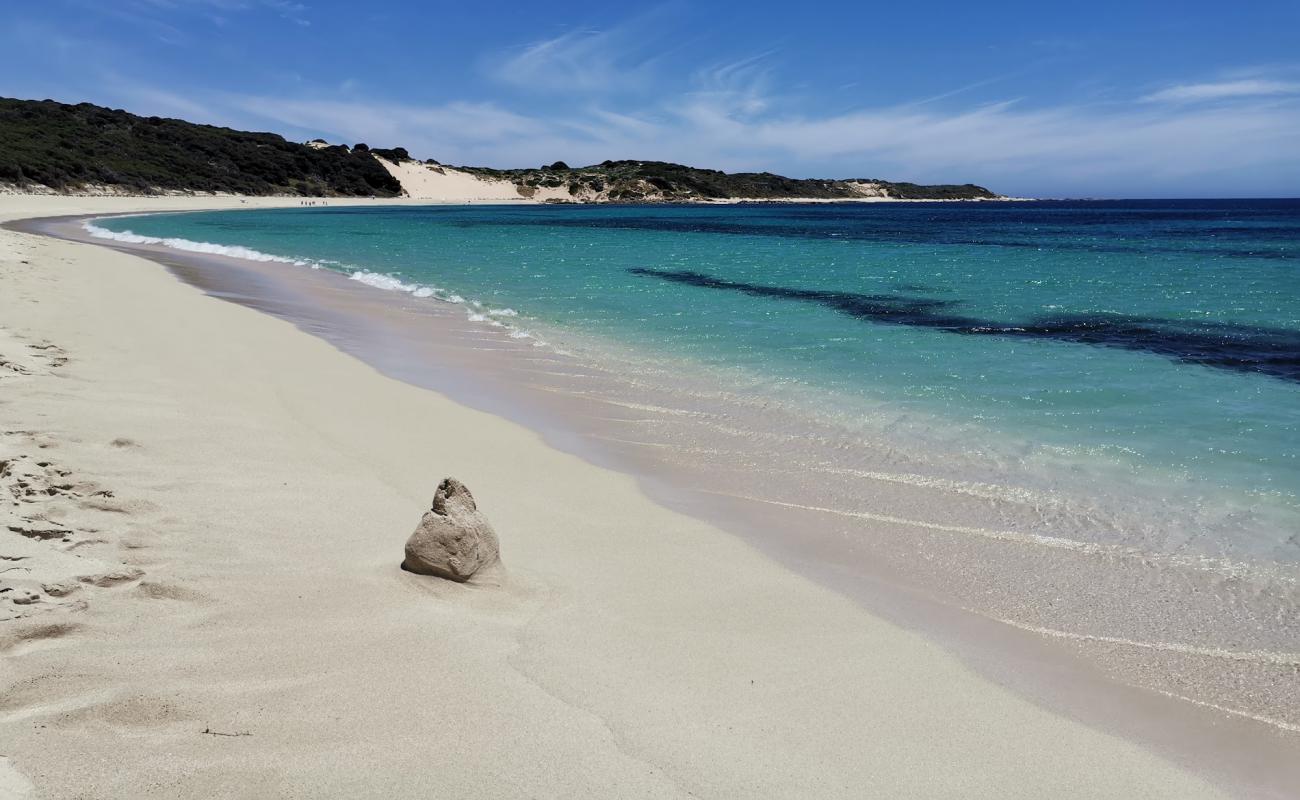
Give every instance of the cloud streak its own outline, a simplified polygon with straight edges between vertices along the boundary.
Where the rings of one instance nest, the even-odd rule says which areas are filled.
[[[520,49],[493,54],[485,63],[485,71],[490,78],[505,85],[529,91],[600,94],[613,92],[646,90],[652,86],[659,66],[670,50],[656,33],[666,10],[658,8],[606,29],[578,29],[529,44]]]
[[[1147,95],[1141,99],[1148,102],[1165,102],[1182,103],[1258,97],[1300,94],[1300,82],[1295,82],[1261,79],[1245,79],[1241,80],[1176,85]]]
[[[595,163],[608,158],[662,159],[733,170],[774,169],[800,175],[984,182],[1004,191],[1064,186],[1076,193],[1100,193],[1119,182],[1159,187],[1205,185],[1205,193],[1214,193],[1213,183],[1232,171],[1268,170],[1300,183],[1300,103],[1289,100],[1189,106],[1135,103],[1101,106],[1028,107],[1012,101],[947,110],[913,104],[863,109],[836,115],[793,115],[743,84],[689,92],[661,106],[631,114],[594,104],[560,119],[519,113],[495,104],[460,102],[434,106],[298,100],[275,97],[229,96],[225,107],[301,131],[409,148],[415,153],[454,163],[526,166],[562,159],[575,164]]]

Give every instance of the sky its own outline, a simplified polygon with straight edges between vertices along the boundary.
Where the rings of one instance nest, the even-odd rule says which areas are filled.
[[[526,168],[561,160],[575,166],[622,158],[665,160],[732,171],[767,170],[797,177],[879,178],[920,182],[978,183],[1006,194],[1043,197],[1300,197],[1300,0],[1023,2],[914,0],[691,2],[437,2],[361,0],[0,0],[0,96],[102,104],[139,113],[283,134],[292,139],[406,147],[415,156],[455,164]]]

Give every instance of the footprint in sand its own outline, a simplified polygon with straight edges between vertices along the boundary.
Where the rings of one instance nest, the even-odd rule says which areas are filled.
[[[68,354],[60,347],[49,342],[22,344],[23,337],[0,329],[0,376],[5,371],[19,375],[26,376],[52,373],[69,362]]]
[[[10,595],[10,601],[16,605],[33,605],[40,602],[41,598],[41,593],[28,589],[16,589]]]
[[[100,538],[90,538],[72,542],[65,548],[63,548],[64,552],[70,552],[85,547],[97,545],[105,545],[110,543],[108,539]],[[89,532],[88,528],[80,532]],[[69,540],[63,540],[66,542]]]
[[[34,431],[21,430],[14,430],[0,431],[0,435],[8,437],[16,437],[29,444],[35,445],[38,449],[45,449],[55,447],[57,443],[55,439],[48,434]]]
[[[43,584],[42,589],[49,596],[57,598],[62,598],[70,595],[78,591],[81,587],[81,583],[70,580]]]
[[[145,574],[141,569],[129,568],[96,575],[81,576],[77,578],[81,583],[102,588],[108,588],[117,586],[137,580]]]
[[[197,591],[178,585],[149,581],[143,581],[135,588],[134,593],[140,597],[155,600],[168,600],[197,603],[209,602],[210,598],[206,595]]]
[[[68,542],[72,531],[55,523],[37,524],[36,520],[25,520],[18,524],[10,524],[6,526],[9,531],[27,538],[43,541],[59,540]]]
[[[30,371],[22,364],[12,361],[0,357],[0,369],[9,371],[21,375],[31,375]]]
[[[48,433],[31,429],[0,429],[0,543],[14,543],[0,559],[0,617],[6,628],[22,619],[57,608],[63,611],[85,608],[98,590],[127,591],[143,600],[205,602],[207,597],[184,587],[145,581],[139,551],[146,544],[132,533],[129,517],[122,523],[123,516],[150,513],[157,509],[146,501],[118,498],[115,492],[52,460],[47,452],[63,443]],[[15,365],[26,374],[47,374],[67,361],[66,352],[49,342],[24,343],[18,348],[12,335],[0,329],[0,376],[16,373],[4,365]],[[22,643],[61,635],[62,628],[49,627],[0,639],[0,650],[28,646]],[[94,545],[111,546],[117,543],[124,552],[105,561],[108,551],[96,550],[93,557],[84,556],[83,549]],[[141,447],[134,439],[119,437],[106,442],[108,447],[125,450]]]
[[[178,721],[185,717],[175,698],[130,693],[103,699],[98,702],[88,702],[75,709],[67,709],[61,715],[59,723],[66,726],[83,728],[88,725],[103,725],[113,728],[131,728],[147,726],[151,727]]]
[[[36,643],[41,643],[64,638],[81,629],[80,624],[61,622],[36,625],[30,625],[0,636],[0,653],[12,654],[17,651],[27,648]]]
[[[49,342],[45,342],[40,344],[29,344],[28,349],[35,352],[34,354],[46,361],[48,365],[51,369],[57,369],[67,364],[69,360],[67,352],[60,347]]]
[[[71,470],[62,468],[47,460],[34,461],[27,453],[0,460],[0,485],[6,485],[10,494],[19,502],[32,503],[45,502],[52,498],[63,498],[77,501],[83,508],[116,513],[129,513],[148,510],[147,504],[138,503],[130,504],[117,500],[114,492],[93,481],[77,478]]]

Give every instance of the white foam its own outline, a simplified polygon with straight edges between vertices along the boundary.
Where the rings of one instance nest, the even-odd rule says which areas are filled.
[[[261,262],[271,262],[286,263],[302,266],[309,265],[308,261],[294,258],[274,255],[241,246],[231,246],[172,237],[155,237],[137,234],[131,231],[115,232],[87,222],[82,225],[91,236],[131,244],[146,244],[159,245],[182,251],[226,256]]]
[[[392,291],[399,291],[413,294],[423,288],[429,288],[431,296],[434,290],[430,287],[424,287],[417,284],[409,284],[389,275],[361,270],[356,270],[350,276],[352,280],[377,288]]]
[[[798,509],[896,525],[917,527],[945,533],[958,534],[1021,544],[1078,552],[1086,555],[1138,560],[1147,563],[1156,561],[1231,577],[1260,575],[1258,566],[1252,563],[1195,555],[1160,554],[1145,552],[1128,546],[1080,541],[1054,536],[1010,530],[1001,530],[937,523],[882,514],[801,504],[760,497],[699,489],[699,491],[787,508]],[[1295,584],[1296,580],[1290,576],[1269,573],[1269,578]]]
[[[787,508],[799,509],[897,525],[918,527],[946,533],[960,534],[997,540],[1079,552],[1091,555],[1123,555],[1134,556],[1138,553],[1130,548],[1079,541],[1059,537],[1008,530],[1001,530],[937,523],[870,512],[839,509],[781,501],[773,499],[721,492],[708,492]]]
[[[351,275],[351,279],[375,288],[408,293],[417,298],[431,298],[444,302],[466,306],[467,316],[471,322],[485,323],[494,327],[507,327],[490,316],[517,316],[516,311],[505,309],[509,313],[501,314],[495,310],[489,310],[484,313],[472,310],[483,306],[475,301],[467,301],[464,297],[433,286],[406,282],[392,275],[361,270],[354,270]],[[509,334],[516,338],[532,338],[531,334],[516,332]]]
[[[1127,638],[1075,632],[1038,626],[998,617],[990,617],[998,622],[1023,630],[1045,636],[1070,640],[1095,642],[1229,660],[1259,663],[1287,667],[1300,667],[1300,653],[1259,650],[1231,650],[1223,648],[1207,647],[1174,642],[1144,641]]]
[[[526,331],[511,328],[497,319],[517,317],[519,312],[510,308],[487,308],[481,303],[430,285],[407,282],[396,276],[356,268],[349,275],[350,279],[375,288],[406,293],[418,298],[432,298],[445,302],[465,306],[470,322],[487,323],[491,327],[510,329],[509,336],[516,339],[533,339],[535,347],[545,344]],[[230,246],[184,239],[147,236],[128,231],[116,232],[87,222],[82,225],[91,236],[131,244],[159,245],[183,251],[218,255],[254,261],[284,263],[320,269],[324,265],[346,267],[341,262],[328,260],[317,262],[270,254],[241,246]]]

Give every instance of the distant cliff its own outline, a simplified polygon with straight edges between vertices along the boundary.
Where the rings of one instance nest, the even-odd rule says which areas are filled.
[[[20,190],[77,193],[145,193],[190,192],[256,195],[375,197],[409,196],[436,199],[476,198],[501,200],[525,198],[540,202],[678,202],[738,200],[997,199],[999,195],[976,185],[920,185],[872,179],[833,180],[788,178],[770,173],[730,173],[663,162],[622,160],[572,169],[561,162],[537,169],[500,170],[480,167],[452,167],[412,159],[406,149],[291,142],[276,134],[247,132],[156,117],[146,117],[84,103],[76,105],[0,98],[0,185]]]

